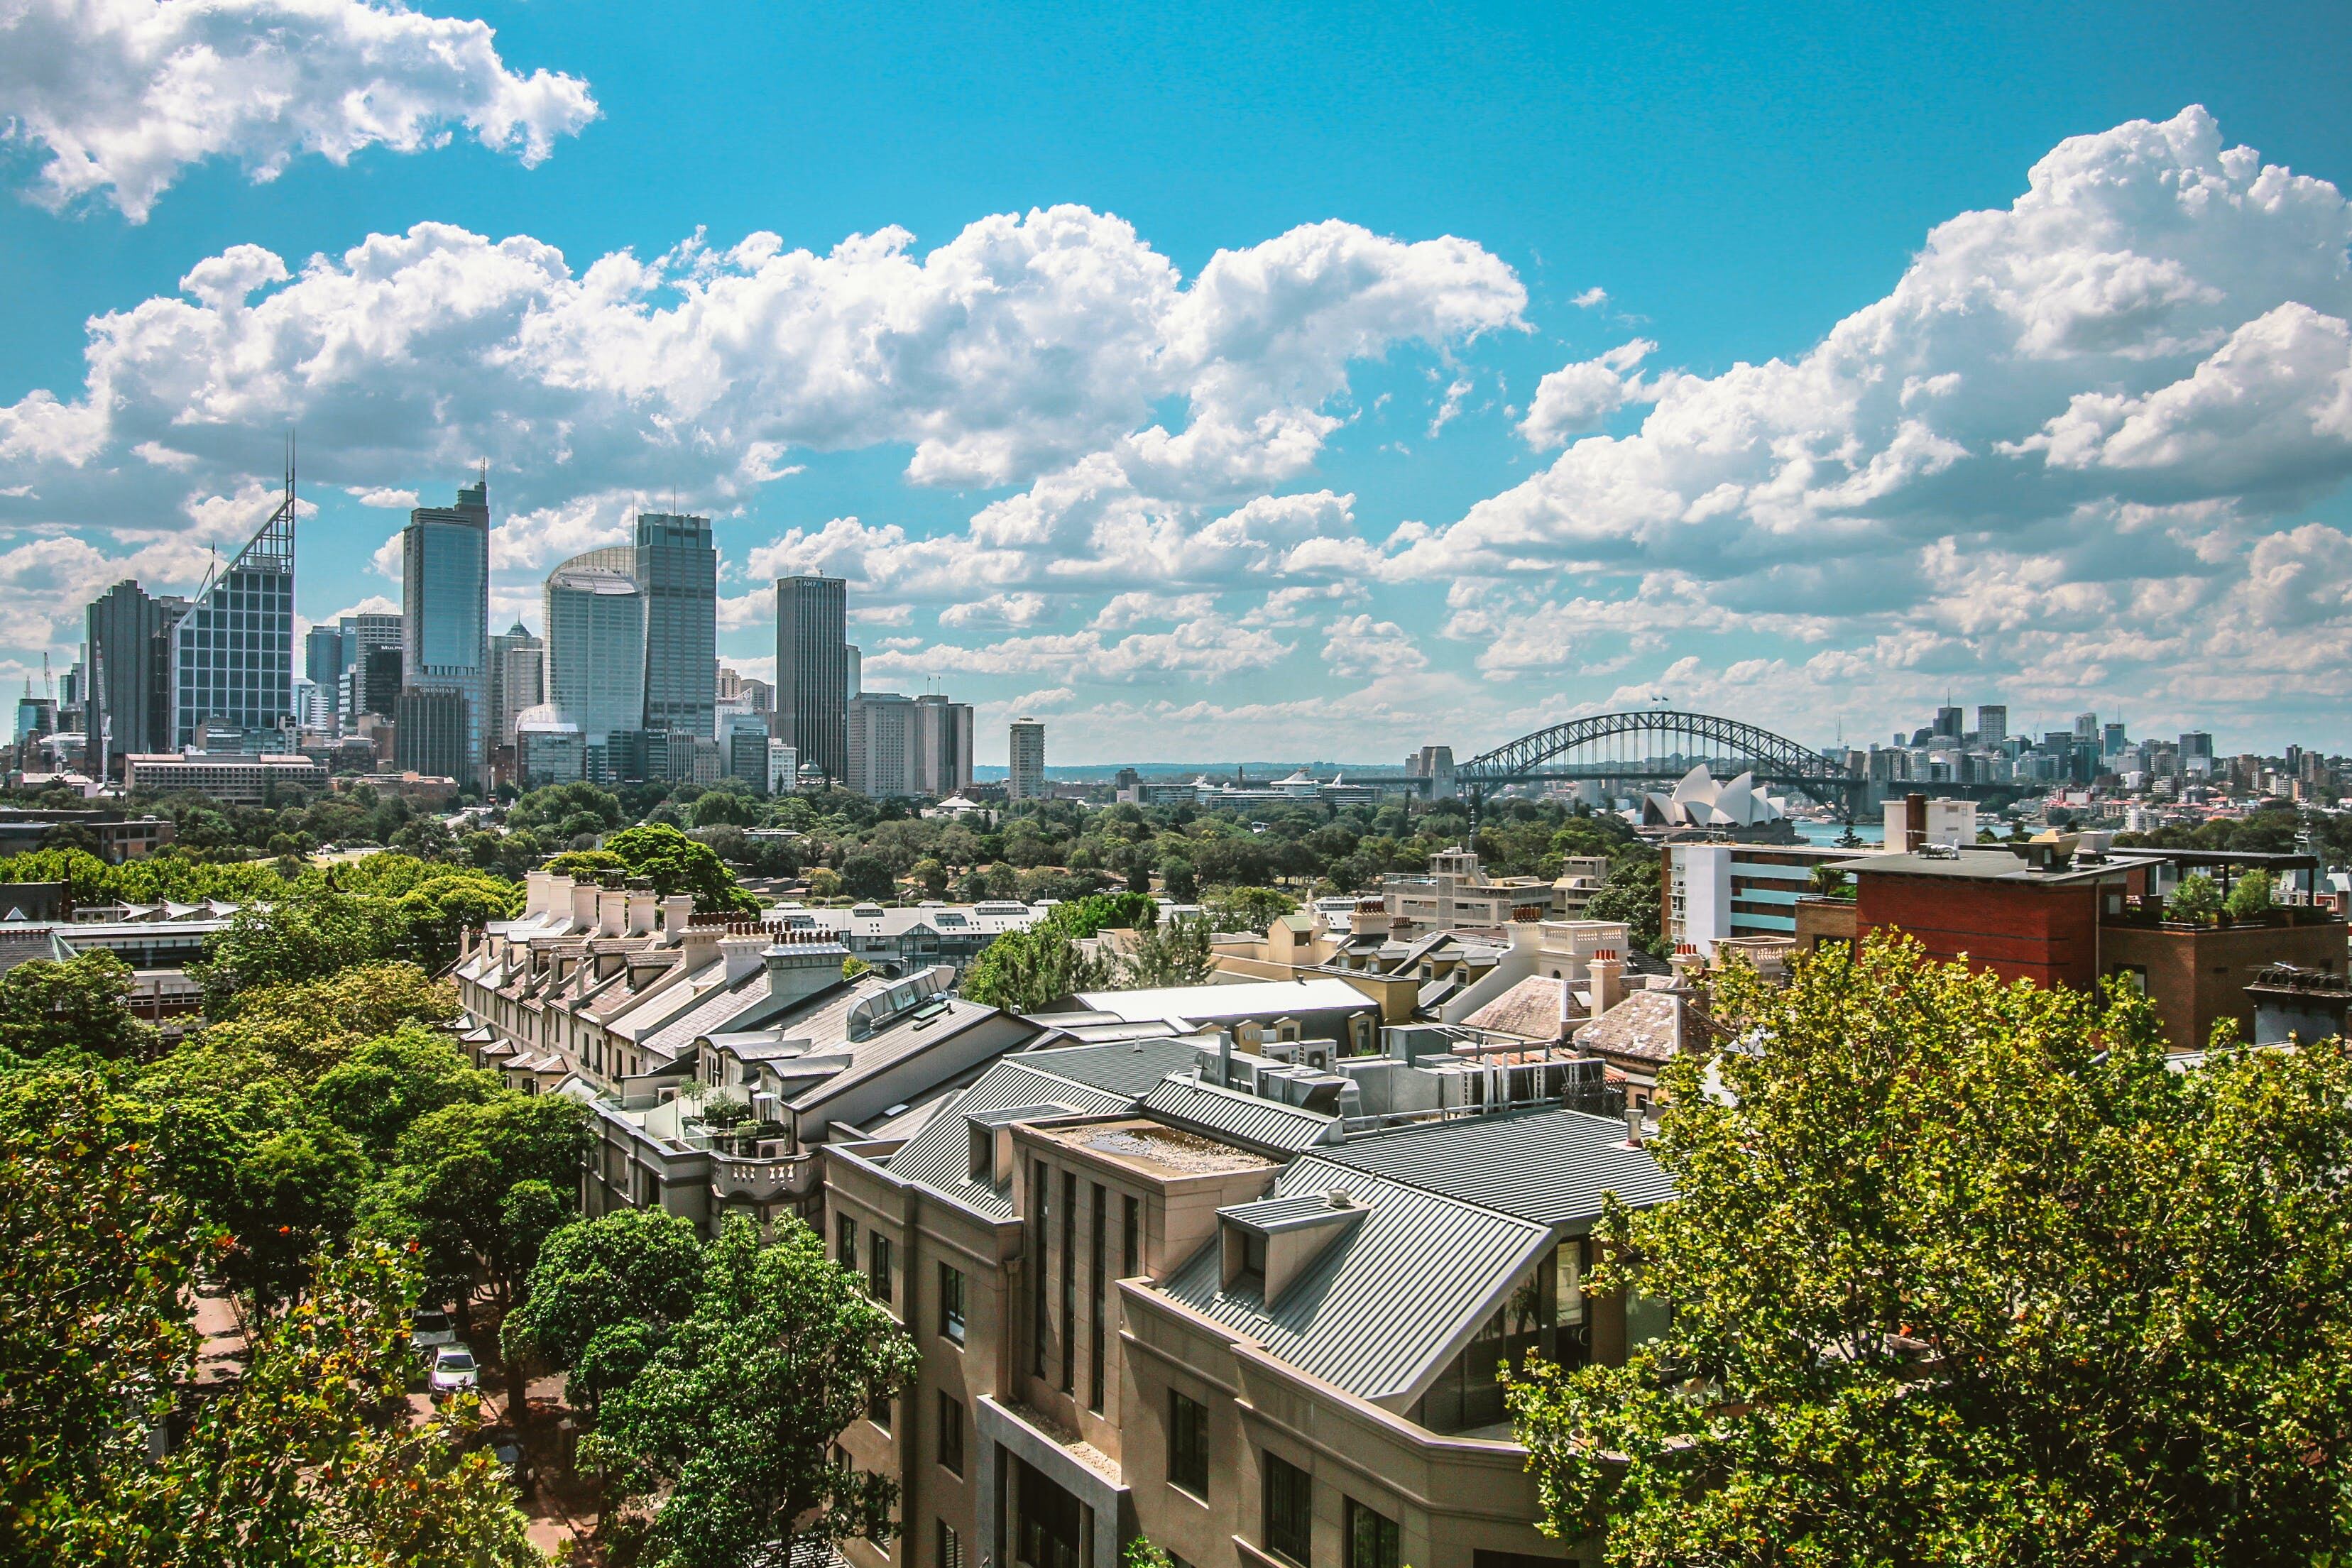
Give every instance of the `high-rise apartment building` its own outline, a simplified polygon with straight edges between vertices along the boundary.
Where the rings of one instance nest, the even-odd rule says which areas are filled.
[[[970,785],[971,775],[973,711],[969,705],[953,702],[942,695],[928,695],[916,699],[912,792],[941,798],[957,795]]]
[[[1958,738],[1963,734],[1964,716],[1962,707],[1953,706],[1938,706],[1933,732],[1936,736]]]
[[[625,547],[587,552],[559,566],[547,579],[543,591],[547,703],[562,721],[577,726],[590,752],[600,751],[614,734],[641,732],[645,709],[646,625],[645,597],[632,573],[633,553]]]
[[[406,690],[452,692],[464,702],[464,753],[459,767],[448,775],[466,784],[479,784],[487,765],[489,642],[488,609],[489,512],[486,481],[459,488],[454,507],[416,507],[403,536],[404,585],[404,679]],[[409,754],[404,736],[395,740],[403,756]]]
[[[848,768],[845,779],[849,788],[876,799],[910,796],[919,792],[916,778],[916,701],[899,694],[862,693],[848,704],[846,721]]]
[[[173,629],[189,606],[184,598],[148,595],[135,580],[118,582],[87,608],[85,632],[89,691],[84,706],[87,765],[96,778],[120,778],[126,755],[160,753],[171,748],[170,674]]]
[[[1978,729],[1980,744],[1987,748],[1999,748],[2004,745],[2008,737],[2008,710],[2004,705],[1985,705],[1978,707]]]
[[[514,745],[516,724],[522,712],[546,701],[544,643],[518,620],[509,631],[491,638],[488,698],[492,726],[488,743],[494,751]]]
[[[716,653],[716,554],[707,517],[640,512],[635,524],[633,573],[645,597],[646,616],[644,728],[649,731],[679,731],[705,739],[715,739]]]
[[[845,626],[845,581],[836,579],[805,575],[777,580],[777,643],[776,737],[791,743],[803,764],[814,763],[830,779],[848,778],[847,702],[849,674]]]
[[[1007,792],[1009,799],[1015,800],[1043,798],[1046,794],[1045,767],[1045,726],[1034,718],[1025,717],[1014,720],[1010,727],[1010,751]]]
[[[195,744],[200,725],[215,737],[234,730],[245,750],[268,749],[273,737],[293,723],[293,640],[296,502],[290,464],[284,497],[256,534],[226,566],[211,572],[192,604],[172,628],[169,686],[170,746],[182,748]]]

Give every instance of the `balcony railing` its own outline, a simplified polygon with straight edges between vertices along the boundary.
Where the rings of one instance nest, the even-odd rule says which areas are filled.
[[[2275,904],[2257,914],[2233,915],[2224,911],[2207,920],[2185,920],[2169,917],[2160,898],[2126,895],[2119,911],[2109,911],[2101,916],[2102,925],[2183,932],[2312,927],[2344,924],[2343,917],[2324,907],[2308,904]]]

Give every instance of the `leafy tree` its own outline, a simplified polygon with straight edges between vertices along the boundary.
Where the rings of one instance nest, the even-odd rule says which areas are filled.
[[[910,868],[910,874],[926,898],[944,899],[950,883],[950,876],[946,864],[934,857],[925,857],[916,861]]]
[[[233,1245],[223,1259],[223,1271],[229,1281],[267,1305],[298,1293],[308,1277],[310,1259],[320,1249],[340,1245],[348,1234],[369,1172],[365,1155],[352,1136],[331,1125],[296,1124],[273,1130],[246,1149],[234,1164],[230,1197],[216,1217],[227,1226]]]
[[[1211,946],[1211,927],[1208,919],[1195,917],[1170,919],[1139,933],[1119,959],[1119,982],[1124,988],[1138,988],[1205,984],[1214,970]]]
[[[910,1381],[918,1363],[913,1343],[888,1312],[869,1299],[856,1277],[830,1262],[816,1234],[797,1220],[785,1220],[775,1243],[762,1247],[751,1222],[736,1216],[709,1247],[694,1309],[635,1376],[604,1398],[597,1428],[581,1446],[583,1462],[607,1469],[623,1497],[649,1512],[646,1560],[673,1568],[726,1568],[753,1561],[787,1562],[800,1547],[860,1537],[887,1542],[895,1532],[896,1482],[834,1463],[832,1443],[876,1398],[897,1395]]]
[[[389,1156],[401,1136],[418,1118],[456,1103],[479,1103],[490,1098],[501,1087],[496,1075],[473,1066],[442,1035],[410,1021],[386,1035],[363,1042],[320,1077],[311,1091],[312,1103],[322,1115],[354,1136],[374,1159]]]
[[[627,1209],[571,1223],[548,1235],[530,1272],[525,1299],[506,1320],[501,1333],[510,1357],[535,1361],[572,1373],[571,1385],[593,1403],[641,1370],[653,1353],[694,1309],[703,1268],[703,1246],[693,1223],[663,1209]]]
[[[79,1051],[116,1060],[143,1056],[152,1049],[155,1030],[132,1014],[129,1002],[136,986],[133,972],[112,953],[100,949],[61,961],[30,959],[0,975],[0,1067]]]
[[[619,858],[631,876],[649,878],[657,893],[664,896],[690,892],[698,910],[709,913],[758,913],[761,907],[757,899],[741,889],[713,851],[672,826],[644,825],[612,834],[604,843],[605,852]]]
[[[462,1308],[477,1286],[487,1284],[502,1302],[531,1264],[538,1239],[514,1221],[536,1218],[509,1212],[509,1196],[518,1184],[541,1181],[555,1191],[572,1191],[578,1181],[578,1150],[588,1112],[568,1096],[499,1095],[479,1103],[455,1103],[420,1118],[400,1137],[393,1166],[366,1195],[362,1206],[366,1230],[385,1239],[415,1244],[433,1286],[456,1296]]]
[[[418,1564],[420,1568],[498,1568],[538,1563],[509,1490],[488,1456],[465,1449],[474,1413],[462,1400],[446,1418],[418,1427],[370,1419],[404,1387],[414,1269],[394,1254],[376,1249],[322,1265],[303,1305],[264,1327],[248,1370],[234,1388],[197,1408],[188,1437],[158,1459],[147,1441],[193,1369],[198,1343],[187,1321],[187,1290],[213,1242],[154,1162],[142,1109],[85,1075],[58,1081],[41,1103],[49,1119],[37,1127],[12,1121],[0,1156],[0,1562],[154,1568],[181,1563]]]
[[[1213,928],[1223,931],[1265,932],[1276,919],[1298,908],[1297,900],[1272,888],[1239,886],[1212,888],[1203,900],[1204,909]]]
[[[202,1046],[226,1052],[249,1051],[271,1061],[280,1071],[306,1082],[329,1070],[365,1040],[391,1033],[404,1022],[440,1023],[457,1015],[455,994],[446,982],[434,981],[412,963],[388,962],[358,966],[321,978],[247,991],[237,996],[236,1016],[205,1027],[199,1040]]]
[[[841,967],[842,977],[845,980],[853,980],[865,974],[871,972],[873,966],[866,961],[853,955],[844,957]]]
[[[896,883],[888,865],[878,856],[860,852],[845,857],[839,869],[843,890],[851,897],[866,900],[882,900],[895,897],[897,891]]]
[[[691,813],[691,824],[698,829],[731,825],[739,827],[755,825],[758,820],[756,804],[744,795],[730,790],[714,789],[704,794],[694,803]]]
[[[2218,883],[2203,873],[2194,873],[2181,879],[2166,903],[2166,915],[2169,919],[2200,924],[2210,923],[2224,907],[2224,900]]]
[[[215,1018],[232,1017],[240,1008],[239,992],[315,980],[394,956],[406,936],[406,921],[392,900],[341,894],[323,887],[289,890],[269,902],[241,907],[227,925],[207,942],[205,961],[189,967],[189,974],[204,989],[207,1014]]]
[[[621,800],[614,795],[583,780],[537,789],[520,797],[506,813],[506,823],[510,829],[560,830],[560,836],[569,838],[577,831],[594,832],[619,826],[624,819]],[[571,820],[581,813],[590,818],[590,825],[583,830],[575,830]]]
[[[2233,919],[2256,919],[2272,908],[2275,901],[2275,881],[2269,872],[2257,869],[2236,878],[2224,903],[2225,912]]]
[[[468,872],[442,873],[418,884],[400,897],[396,905],[404,923],[404,954],[429,973],[438,974],[457,960],[467,934],[480,931],[489,921],[509,919],[520,913],[523,891],[509,881]]]
[[[1508,1391],[1551,1529],[1567,1537],[1603,1531],[1611,1563],[2299,1563],[2337,1561],[2352,1547],[2352,1215],[2342,1184],[2352,1161],[2352,1053],[2340,1040],[2298,1051],[2231,1052],[2191,1072],[2168,1071],[2158,1020],[2143,998],[2037,988],[1928,962],[1910,940],[1875,936],[1857,955],[1815,954],[1781,991],[1737,967],[1717,980],[1713,1011],[1742,1050],[1671,1062],[1662,1082],[1671,1102],[1652,1150],[1675,1185],[1676,1201],[1635,1216],[1612,1204],[1599,1225],[1596,1291],[1640,1290],[1675,1303],[1663,1333],[1620,1367],[1531,1368]]]
[[[1170,856],[1162,859],[1160,866],[1162,886],[1169,897],[1176,903],[1188,904],[1197,902],[1200,896],[1200,888],[1195,866],[1191,860],[1181,856]]]
[[[177,1372],[192,1359],[196,1343],[184,1301],[202,1243],[196,1215],[157,1180],[154,1148],[135,1109],[109,1094],[93,1073],[58,1079],[31,1124],[11,1118],[0,1153],[0,1562],[31,1564],[82,1510],[99,1507],[112,1477],[145,1462],[145,1429],[164,1416]]]
[[[1034,1012],[1076,992],[1106,988],[1113,976],[1108,960],[1078,946],[1076,942],[1055,926],[1042,923],[1029,929],[1004,933],[983,948],[967,969],[960,989],[969,999],[1016,1012]]]

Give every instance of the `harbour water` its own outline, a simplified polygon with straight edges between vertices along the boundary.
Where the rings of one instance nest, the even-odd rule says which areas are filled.
[[[1793,824],[1803,842],[1810,845],[1833,847],[1846,831],[1843,823],[1799,821]],[[1883,843],[1884,826],[1882,821],[1864,819],[1854,823],[1854,831],[1866,845],[1877,846]]]

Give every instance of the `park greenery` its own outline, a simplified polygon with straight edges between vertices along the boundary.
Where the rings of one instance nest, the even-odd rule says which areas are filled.
[[[1852,956],[1824,949],[1778,990],[1735,967],[1717,987],[1713,1011],[1735,1050],[1667,1067],[1668,1108],[1651,1150],[1675,1184],[1676,1201],[1636,1215],[1612,1205],[1599,1225],[1594,1289],[1672,1300],[1669,1326],[1621,1367],[1522,1368],[1507,1392],[1552,1530],[1570,1540],[1600,1535],[1612,1564],[1884,1563],[2278,1564],[2342,1562],[2352,1546],[2352,1211],[2343,1189],[2352,1161],[2352,1055],[2341,1040],[2293,1051],[2221,1051],[2200,1071],[2172,1071],[2148,1003],[2125,988],[2095,996],[2037,988],[1928,962],[1907,939],[1875,937]]]

